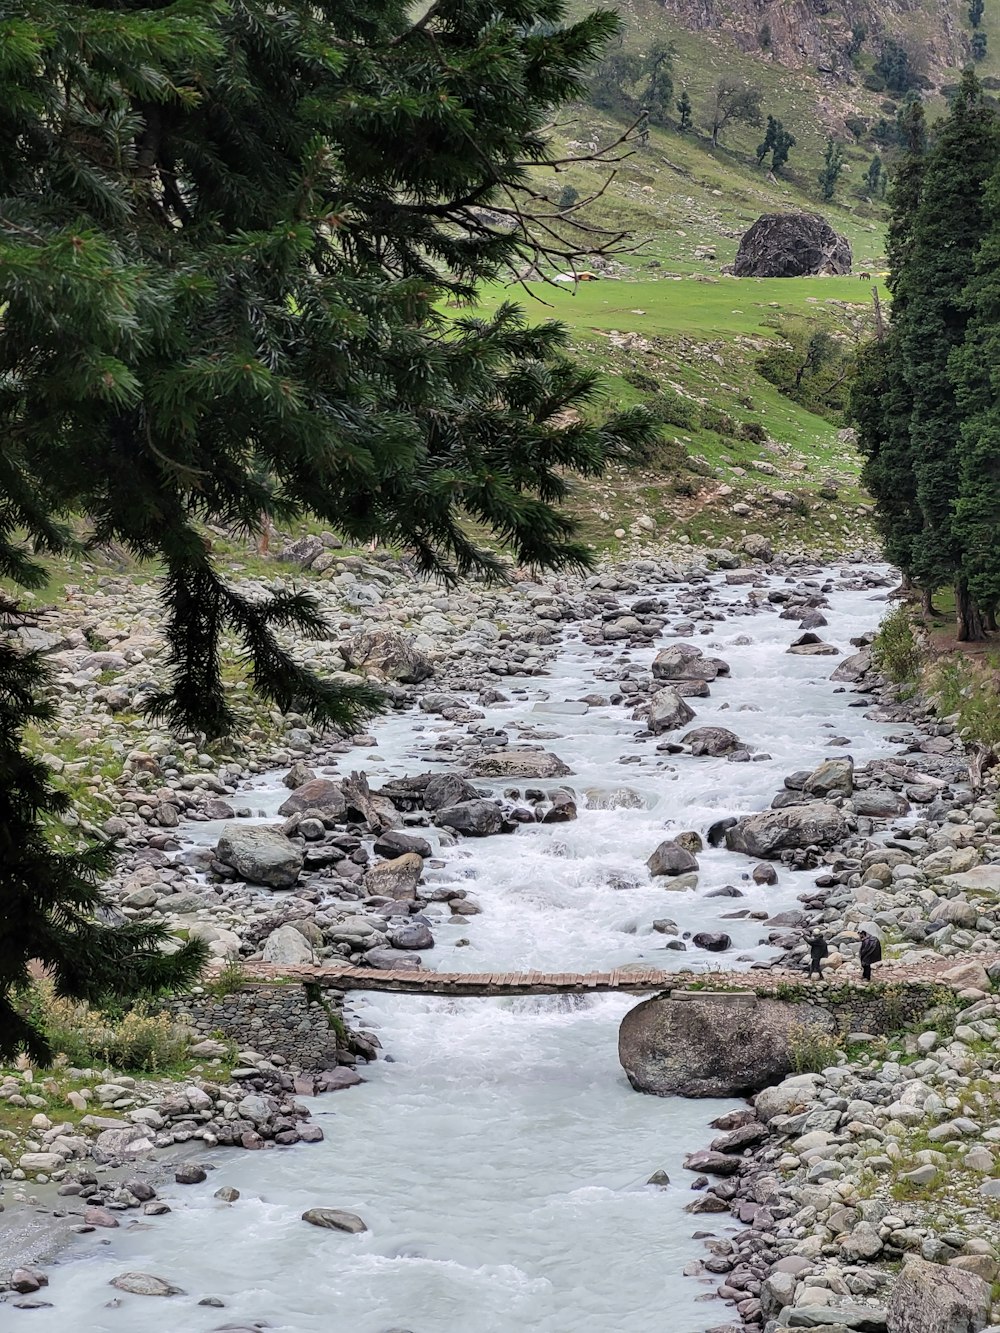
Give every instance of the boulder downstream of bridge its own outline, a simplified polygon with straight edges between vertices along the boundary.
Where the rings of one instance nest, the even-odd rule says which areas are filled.
[[[778,1082],[794,1070],[795,1051],[805,1043],[832,1036],[836,1025],[832,1014],[815,1005],[762,998],[750,992],[675,992],[643,1001],[625,1015],[619,1034],[619,1059],[634,1089],[657,1096],[710,1097],[748,1096]]]

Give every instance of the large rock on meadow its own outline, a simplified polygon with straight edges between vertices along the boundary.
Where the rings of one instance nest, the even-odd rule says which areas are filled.
[[[287,888],[295,884],[303,865],[303,853],[282,831],[280,826],[232,823],[224,826],[215,850],[216,859],[233,869],[246,881],[275,888]]]
[[[743,818],[725,832],[726,845],[729,850],[764,859],[777,858],[784,850],[797,850],[811,846],[830,847],[847,837],[850,830],[847,818],[839,808],[827,802],[816,801],[777,810],[769,810]]]
[[[634,1089],[659,1096],[710,1097],[745,1097],[781,1080],[792,1071],[792,1043],[810,1029],[829,1034],[835,1025],[831,1015],[814,1006],[759,998],[747,993],[716,998],[692,993],[687,999],[660,995],[640,1003],[626,1014],[619,1031],[619,1059]]]
[[[695,712],[675,690],[669,687],[664,687],[653,696],[650,702],[647,720],[648,730],[655,735],[674,730],[685,725],[695,717]]]
[[[562,777],[570,774],[572,770],[554,754],[543,751],[508,749],[478,756],[470,768],[470,776],[486,779],[500,778],[527,779],[542,779]]]
[[[418,683],[434,675],[434,667],[430,660],[418,650],[410,638],[390,630],[376,630],[357,634],[339,644],[339,651],[348,667],[363,670],[366,675],[385,680],[393,680],[403,683]]]
[[[313,778],[297,786],[279,809],[278,813],[284,817],[310,810],[314,810],[332,819],[346,815],[346,801],[339,784],[324,778]]]
[[[837,233],[823,217],[815,213],[763,214],[744,235],[740,242],[733,270],[737,277],[781,278],[817,275],[848,275],[852,268],[852,250],[847,238]]]
[[[888,1333],[978,1333],[990,1323],[991,1291],[989,1284],[973,1273],[908,1256],[894,1287],[887,1313]]]
[[[654,679],[666,681],[677,680],[695,680],[712,681],[719,675],[719,667],[717,662],[706,657],[700,648],[687,643],[677,643],[662,649],[654,659],[651,670]]]

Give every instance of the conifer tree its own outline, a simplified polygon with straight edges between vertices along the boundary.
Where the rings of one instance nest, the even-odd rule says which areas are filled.
[[[0,13],[0,576],[27,587],[44,579],[34,555],[61,547],[66,514],[88,520],[93,538],[161,562],[171,685],[152,705],[171,724],[217,736],[239,723],[222,683],[219,638],[228,631],[239,644],[257,690],[279,707],[347,728],[379,705],[371,689],[337,687],[301,667],[280,641],[286,631],[324,632],[312,600],[297,592],[250,600],[225,583],[202,536],[205,522],[248,532],[308,512],[357,543],[376,537],[410,547],[424,570],[498,577],[500,559],[469,533],[485,527],[521,561],[555,568],[586,564],[587,550],[557,507],[572,472],[598,472],[609,456],[642,450],[654,435],[648,416],[633,411],[597,423],[576,413],[594,396],[594,380],[566,361],[560,327],[529,328],[513,308],[453,327],[440,312],[440,296],[470,297],[478,282],[527,263],[570,263],[611,241],[540,204],[528,173],[552,157],[545,133],[554,107],[581,92],[581,77],[619,21],[606,10],[569,24],[563,0],[438,0],[415,19],[409,0],[97,0],[20,0]],[[0,658],[0,880],[5,918],[0,936],[0,1048],[41,1045],[39,1035],[9,1026],[12,998],[32,957],[47,962],[62,994],[86,998],[168,975],[153,930],[100,935],[86,922],[108,860],[100,847],[64,861],[44,835],[56,804],[42,771],[22,754],[22,728],[42,709],[40,664],[19,654],[8,631]],[[200,961],[193,948],[171,962],[173,980]]]
[[[955,537],[960,549],[961,575],[967,586],[969,596],[987,619],[1000,605],[1000,398],[996,384],[996,368],[1000,361],[1000,162],[987,188],[985,203],[989,226],[976,258],[974,277],[966,293],[970,316],[963,345],[953,353],[951,365],[961,422],[957,452],[958,492],[953,523]]]
[[[979,639],[984,633],[983,619],[970,593],[952,513],[958,492],[956,453],[962,417],[948,365],[951,354],[963,344],[969,313],[964,293],[973,275],[976,252],[986,230],[985,187],[997,162],[1000,145],[996,116],[973,72],[968,69],[928,154],[904,261],[896,286],[896,299],[904,298],[904,316],[900,324],[900,358],[911,398],[910,445],[921,523],[912,547],[912,574],[922,588],[931,589],[955,582],[959,639]]]
[[[691,128],[693,121],[693,104],[686,87],[676,105],[679,114],[678,131],[685,132]]]
[[[899,125],[904,154],[897,166],[888,196],[890,209],[886,247],[890,271],[888,284],[893,295],[891,323],[884,342],[871,341],[860,353],[851,392],[851,414],[858,431],[858,447],[864,459],[862,480],[876,503],[876,519],[888,558],[901,569],[907,581],[913,578],[913,543],[921,524],[910,435],[912,395],[902,362],[901,344],[909,319],[906,284],[902,280],[910,257],[913,223],[926,164],[927,132],[923,105],[912,99],[901,109]]]

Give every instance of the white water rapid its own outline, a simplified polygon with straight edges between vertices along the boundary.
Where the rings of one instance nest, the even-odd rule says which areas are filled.
[[[173,1213],[80,1237],[50,1272],[49,1309],[2,1316],[37,1333],[199,1333],[258,1320],[283,1333],[616,1333],[631,1329],[694,1333],[727,1321],[727,1308],[708,1298],[718,1279],[682,1277],[683,1265],[704,1253],[692,1231],[726,1232],[731,1220],[683,1213],[692,1196],[681,1158],[713,1136],[706,1123],[728,1103],[657,1099],[632,1092],[617,1061],[618,1022],[636,998],[612,996],[499,1001],[375,995],[351,1000],[362,1026],[376,1026],[389,1059],[366,1069],[364,1086],[311,1101],[325,1143],[263,1152],[219,1152],[204,1185],[163,1187]],[[731,663],[731,676],[713,682],[710,699],[693,699],[698,725],[725,725],[772,758],[752,763],[660,754],[622,708],[594,707],[584,716],[561,715],[545,706],[615,688],[598,676],[622,655],[599,656],[571,631],[548,677],[498,682],[514,702],[488,709],[488,721],[513,731],[518,722],[559,735],[542,743],[570,764],[581,811],[576,823],[526,826],[513,835],[463,841],[428,878],[469,886],[484,910],[458,926],[435,920],[437,947],[423,957],[442,970],[601,970],[641,959],[666,967],[718,967],[719,955],[667,951],[651,921],[670,916],[683,931],[724,928],[734,939],[725,961],[768,956],[761,922],[719,919],[735,909],[786,910],[813,879],[782,870],[778,886],[760,889],[745,878],[750,863],[725,851],[705,849],[697,891],[672,892],[648,878],[644,861],[662,838],[767,804],[785,774],[849,752],[858,764],[890,749],[889,728],[868,721],[828,679],[839,659],[785,655],[798,629],[772,612],[732,615],[692,641]],[[450,725],[411,711],[377,725],[378,748],[345,755],[340,770],[364,767],[372,779],[425,769],[432,744]],[[884,609],[881,592],[834,590],[823,637],[849,654],[851,636],[874,627]],[[159,1274],[188,1294],[159,1299],[117,1293],[108,1280],[127,1269]],[[323,1205],[357,1211],[370,1229],[358,1237],[312,1228],[299,1219],[305,1208]],[[271,812],[286,794],[276,773],[258,784],[252,804]],[[642,796],[640,808],[584,808],[625,786]],[[705,899],[705,892],[730,882],[743,888],[743,899]],[[744,609],[747,589],[718,583],[719,596]],[[234,1206],[212,1198],[223,1183],[242,1191]],[[643,1184],[660,1167],[672,1177],[668,1190]],[[192,825],[198,843],[215,840],[216,827]],[[652,649],[625,652],[627,660],[647,666]],[[825,749],[834,735],[851,737],[847,748]],[[225,1309],[197,1305],[208,1294],[223,1299]],[[673,598],[672,587],[644,589]]]

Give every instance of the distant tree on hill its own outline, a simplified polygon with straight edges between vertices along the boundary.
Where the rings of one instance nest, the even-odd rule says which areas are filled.
[[[867,27],[862,23],[858,23],[853,26],[850,40],[847,49],[847,56],[853,63],[857,61],[868,35]]]
[[[845,160],[842,146],[832,138],[828,138],[822,166],[818,176],[823,201],[829,201],[833,199],[837,182],[844,168]]]
[[[983,17],[985,5],[985,0],[971,0],[969,7],[969,18],[971,25],[974,29],[978,29]]]
[[[973,59],[978,62],[986,58],[988,45],[987,34],[981,30],[977,30],[972,37],[970,47]]]
[[[760,126],[763,122],[762,102],[764,92],[759,85],[726,77],[719,80],[706,105],[706,123],[710,133],[713,147],[717,147],[720,135],[729,124],[744,123],[751,126]]]
[[[884,194],[885,184],[884,164],[880,155],[876,153],[873,157],[865,174],[865,184],[867,192],[872,199],[877,198]]]
[[[641,102],[649,123],[662,127],[670,124],[674,90],[673,73],[674,47],[657,42],[650,50],[644,63]]]
[[[795,137],[784,129],[781,119],[768,115],[765,138],[758,146],[756,152],[757,162],[760,166],[770,152],[772,156],[771,170],[778,171],[786,164],[791,149],[796,143]]]
[[[898,94],[904,93],[915,87],[919,81],[919,74],[915,67],[909,50],[903,44],[892,38],[886,38],[874,66],[875,73],[882,78],[887,89]]]
[[[686,132],[692,127],[693,119],[693,104],[687,89],[685,88],[676,104],[680,119],[677,127],[680,132]]]

